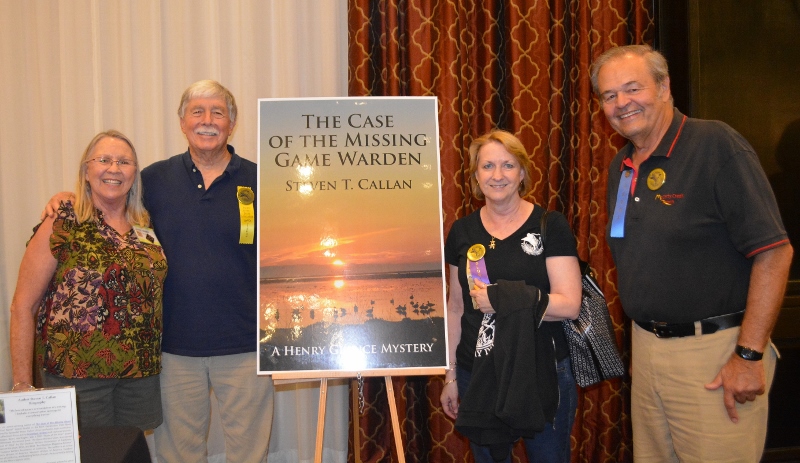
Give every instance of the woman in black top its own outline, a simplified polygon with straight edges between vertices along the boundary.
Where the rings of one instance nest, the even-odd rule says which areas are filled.
[[[543,209],[523,199],[532,187],[529,158],[521,142],[509,132],[495,130],[476,139],[470,147],[470,178],[473,194],[479,199],[485,199],[485,206],[454,223],[447,237],[444,254],[450,270],[450,291],[448,301],[448,348],[451,361],[441,398],[445,413],[456,420],[457,430],[469,437],[476,462],[508,461],[511,444],[520,437],[524,438],[529,461],[569,463],[570,459],[570,436],[576,408],[577,394],[561,320],[578,318],[581,300],[581,284],[575,239],[564,216],[556,212],[548,215],[547,246],[543,248],[539,232]],[[468,251],[472,248],[473,261],[479,256],[488,274],[489,285],[476,278],[471,288],[467,275]]]

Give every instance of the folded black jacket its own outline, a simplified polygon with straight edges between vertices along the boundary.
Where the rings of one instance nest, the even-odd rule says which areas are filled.
[[[469,386],[460,403],[456,425],[456,429],[475,443],[492,447],[492,455],[495,460],[504,460],[510,451],[511,444],[521,437],[529,438],[542,431],[546,423],[553,422],[559,399],[553,338],[546,336],[536,336],[550,298],[534,286],[526,285],[524,281],[499,280],[487,288],[490,301],[496,312],[494,346],[488,355],[475,357]]]

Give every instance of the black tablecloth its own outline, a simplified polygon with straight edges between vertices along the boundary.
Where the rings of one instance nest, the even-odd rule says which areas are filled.
[[[143,432],[136,427],[113,426],[115,427],[106,427],[84,428],[79,431],[80,437],[79,441],[82,463],[151,463],[149,451]]]

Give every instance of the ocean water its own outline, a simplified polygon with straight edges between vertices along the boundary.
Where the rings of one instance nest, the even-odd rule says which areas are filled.
[[[338,324],[361,324],[368,320],[400,321],[404,319],[418,320],[430,317],[443,317],[445,308],[442,276],[430,277],[415,277],[311,280],[307,281],[280,281],[264,282],[260,283],[259,324],[261,329],[300,329],[321,321]]]

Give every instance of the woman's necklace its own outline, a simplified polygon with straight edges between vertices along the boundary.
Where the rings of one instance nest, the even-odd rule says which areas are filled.
[[[491,227],[496,233],[503,234],[510,225],[516,223],[516,218],[521,214],[526,212],[524,204],[520,204],[520,206],[508,219],[496,221],[493,215],[487,212],[487,217],[492,223],[497,225],[497,227]],[[496,239],[493,233],[488,233],[492,238],[489,242],[489,249],[493,249],[497,246]]]
[[[502,223],[500,229],[500,231],[504,231],[507,226],[515,221],[515,216],[519,215],[519,212],[521,209],[516,212],[515,212],[514,216],[506,221],[506,223]],[[493,234],[490,233],[491,239],[489,243],[489,248],[491,249],[495,249],[496,245],[495,239],[496,241],[496,239]]]

